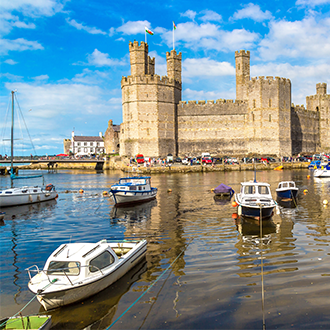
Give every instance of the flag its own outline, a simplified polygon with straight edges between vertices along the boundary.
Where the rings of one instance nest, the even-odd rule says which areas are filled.
[[[174,30],[177,28],[173,20],[173,26]]]
[[[154,34],[151,30],[146,27],[145,28],[145,32],[146,32],[151,35],[155,35]]]

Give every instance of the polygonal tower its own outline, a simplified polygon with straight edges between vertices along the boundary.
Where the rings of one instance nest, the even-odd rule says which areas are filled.
[[[131,75],[127,77],[123,77],[121,82],[122,94],[123,122],[121,126],[120,143],[120,154],[123,156],[134,156],[140,152],[145,156],[154,157],[165,156],[170,153],[176,156],[177,150],[176,143],[177,127],[176,120],[177,106],[181,98],[181,53],[177,54],[175,50],[167,54],[167,68],[168,76],[161,77],[155,74],[155,58],[151,59],[148,55],[148,45],[143,42],[139,43],[136,41],[129,43],[131,70]]]
[[[250,51],[241,50],[239,51],[235,51],[235,55],[236,77],[236,99],[239,100],[243,100],[247,99],[246,88],[246,84],[249,82],[250,78]]]

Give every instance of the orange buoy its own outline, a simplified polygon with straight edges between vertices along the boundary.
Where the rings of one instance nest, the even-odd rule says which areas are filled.
[[[307,179],[310,179],[310,175],[307,175]]]
[[[238,218],[238,214],[237,213],[233,213],[232,216],[233,219],[237,219]]]
[[[103,194],[102,192],[103,196],[107,196],[108,194],[108,192],[107,191],[103,191]]]
[[[239,204],[235,201],[233,201],[232,204],[233,207],[237,207],[238,205]]]
[[[172,192],[172,189],[168,189],[168,192]]]
[[[81,189],[80,188],[79,193],[83,193],[84,191],[85,190]]]

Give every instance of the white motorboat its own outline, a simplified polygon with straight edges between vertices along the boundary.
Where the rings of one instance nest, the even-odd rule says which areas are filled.
[[[108,241],[104,239],[96,243],[77,243],[63,244],[56,249],[47,260],[42,271],[35,264],[27,269],[30,279],[28,286],[31,291],[37,295],[37,299],[46,310],[48,310],[73,303],[82,300],[99,292],[109,286],[120,278],[138,263],[145,256],[147,245],[147,240],[135,241]],[[35,276],[31,276],[31,272],[37,272]]]
[[[240,193],[235,193],[235,200],[238,205],[238,214],[247,217],[256,217],[264,219],[271,217],[277,204],[273,199],[271,193],[270,189],[270,185],[267,183],[253,181],[249,182],[241,182],[241,189]]]
[[[323,165],[318,168],[315,169],[313,173],[314,177],[330,177],[330,164],[328,163],[327,165],[323,166]]]
[[[157,192],[157,188],[151,187],[151,177],[131,177],[121,178],[118,183],[112,185],[109,192],[113,199],[116,205],[120,205],[143,202],[156,198]]]
[[[11,188],[0,191],[0,208],[5,207],[11,206],[15,206],[29,204],[51,200],[52,200],[58,197],[57,193],[54,186],[51,184],[49,184],[44,188],[36,186],[25,186],[18,188]]]
[[[14,107],[15,91],[12,91],[12,112],[11,135],[11,164],[10,168],[11,188],[0,191],[0,208],[4,207],[21,205],[34,203],[51,200],[57,198],[58,196],[54,185],[50,184],[46,185],[46,187],[30,186],[26,186],[18,188],[13,188],[13,181],[20,179],[27,179],[39,177],[42,177],[42,175],[27,176],[16,176],[14,173],[13,161],[14,157]]]
[[[298,194],[298,190],[299,190],[296,186],[295,182],[293,181],[282,181],[278,183],[278,188],[276,188],[276,192],[278,200],[279,199],[291,199],[296,198]]]

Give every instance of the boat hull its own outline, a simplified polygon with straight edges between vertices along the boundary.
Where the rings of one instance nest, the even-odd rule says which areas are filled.
[[[17,206],[21,205],[30,204],[47,201],[57,198],[58,196],[57,192],[53,191],[49,192],[45,191],[38,193],[15,194],[5,195],[1,195],[0,198],[0,207]]]
[[[156,198],[157,192],[157,188],[151,188],[151,191],[136,192],[112,190],[110,190],[110,193],[115,203],[115,205],[126,205],[135,203],[139,203],[149,201]]]
[[[298,193],[298,188],[294,189],[278,190],[276,190],[277,198],[282,199],[289,199],[296,198]]]
[[[59,291],[47,292],[42,294],[38,294],[37,297],[38,300],[45,310],[48,310],[56,308],[83,300],[103,290],[115,282],[141,261],[145,256],[147,245],[146,243],[140,247],[140,249],[133,254],[121,264],[108,274],[92,282],[81,285],[75,285],[64,290]]]
[[[269,218],[273,215],[275,206],[265,206],[260,209],[260,207],[256,207],[243,205],[238,206],[241,207],[241,215],[246,217],[259,218],[265,219]]]
[[[314,177],[330,177],[330,170],[326,169],[315,169],[314,172]]]

